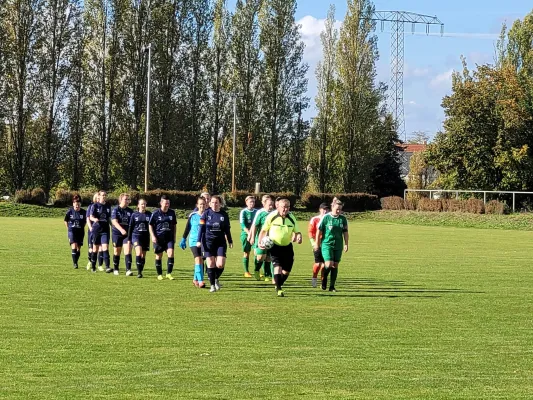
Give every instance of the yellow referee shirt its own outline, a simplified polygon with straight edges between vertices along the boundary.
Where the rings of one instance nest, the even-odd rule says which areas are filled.
[[[295,216],[291,213],[288,213],[286,217],[283,219],[277,211],[272,211],[267,217],[262,228],[262,230],[266,231],[275,244],[281,246],[288,246],[291,242],[293,233],[298,233],[300,232],[298,228]]]

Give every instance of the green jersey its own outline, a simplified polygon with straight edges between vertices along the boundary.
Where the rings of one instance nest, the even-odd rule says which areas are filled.
[[[348,231],[348,225],[346,217],[344,215],[334,216],[330,213],[327,213],[321,220],[317,228],[322,232],[322,246],[326,246],[332,248],[338,249],[342,249],[344,244],[344,239],[343,234]]]
[[[243,209],[242,209],[239,216],[239,220],[241,227],[242,234],[246,234],[245,229],[251,230],[250,229],[251,227],[255,216],[257,212],[257,209],[253,208],[255,209],[250,210],[247,208]]]
[[[258,247],[257,246],[259,235],[265,222],[266,218],[269,214],[269,213],[271,213],[263,208],[256,212],[255,217],[253,221],[253,225],[256,227],[255,236],[255,240],[254,247]]]

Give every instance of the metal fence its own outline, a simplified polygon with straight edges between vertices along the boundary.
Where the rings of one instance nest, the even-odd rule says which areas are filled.
[[[433,190],[425,189],[404,189],[404,199],[405,201],[408,192],[422,192],[429,193],[429,198],[440,198],[440,194],[446,193],[455,194],[455,198],[459,198],[459,194],[464,193],[470,193],[483,194],[483,200],[486,205],[487,201],[487,194],[508,194],[512,195],[512,211],[515,212],[516,206],[516,195],[533,195],[533,192],[513,191],[493,191],[471,190],[449,190],[431,189]],[[439,197],[435,197],[436,194]]]

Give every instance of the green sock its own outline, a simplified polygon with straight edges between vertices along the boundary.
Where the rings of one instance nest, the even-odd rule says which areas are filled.
[[[255,266],[254,271],[259,271],[261,268],[263,263],[264,262],[256,259],[255,260]]]
[[[249,258],[245,257],[243,257],[243,264],[244,272],[249,272]]]

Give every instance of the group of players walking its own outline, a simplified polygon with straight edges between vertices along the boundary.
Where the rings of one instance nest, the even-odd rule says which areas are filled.
[[[132,252],[134,252],[138,279],[143,277],[146,255],[151,243],[155,254],[155,266],[158,280],[174,280],[172,274],[174,266],[174,247],[176,240],[177,217],[175,211],[170,208],[170,200],[163,194],[158,208],[152,212],[146,210],[146,200],[139,199],[136,212],[129,208],[130,196],[126,193],[120,194],[118,206],[112,209],[106,202],[107,195],[105,191],[98,191],[86,211],[81,208],[81,197],[73,196],[73,206],[67,212],[64,219],[68,234],[74,268],[77,269],[85,234],[85,225],[88,225],[88,259],[87,270],[94,272],[98,270],[119,275],[120,256],[124,250],[127,277],[132,275]],[[269,194],[261,198],[262,209],[255,209],[255,196],[248,196],[245,201],[247,207],[240,211],[241,239],[243,258],[244,277],[270,281],[275,285],[277,296],[284,297],[283,286],[292,270],[294,259],[293,243],[302,243],[302,236],[295,217],[290,211],[290,201],[285,198],[274,199]],[[233,247],[229,215],[222,209],[223,199],[203,192],[197,200],[195,209],[189,216],[179,245],[184,251],[189,245],[194,259],[193,283],[196,287],[205,288],[204,273],[206,269],[211,293],[221,289],[220,278],[224,271],[228,246]],[[314,255],[312,286],[317,287],[318,273],[321,273],[321,289],[327,290],[328,277],[331,273],[329,291],[336,292],[335,284],[342,253],[348,251],[348,223],[342,212],[342,203],[335,198],[331,205],[331,213],[328,204],[320,204],[319,214],[311,219],[308,231]],[[255,254],[253,275],[248,269],[252,248]],[[167,269],[164,278],[162,265],[164,252],[167,256]],[[110,260],[109,243],[113,244],[113,269]]]

